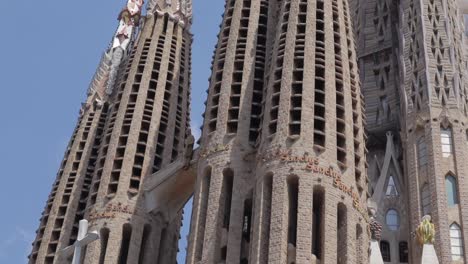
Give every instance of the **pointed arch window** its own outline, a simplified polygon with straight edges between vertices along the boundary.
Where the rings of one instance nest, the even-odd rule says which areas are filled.
[[[420,137],[417,141],[417,150],[418,160],[418,164],[420,167],[426,165],[427,163],[427,148],[426,144],[425,139],[424,137]]]
[[[463,245],[462,234],[460,226],[455,223],[450,226],[450,236],[451,248],[452,260],[458,260],[462,259],[464,253],[463,250]]]
[[[451,129],[447,128],[449,129],[441,129],[441,137],[442,155],[445,159],[446,158],[451,156],[453,152],[453,148],[452,144],[453,144],[452,138],[452,134]]]
[[[448,175],[446,178],[446,189],[447,201],[449,206],[454,206],[458,204],[459,203],[458,199],[457,186],[457,181],[455,177],[451,175]]]
[[[390,176],[387,187],[386,194],[387,197],[395,197],[399,196],[399,193],[396,186],[395,181],[393,176]]]
[[[425,183],[422,188],[421,191],[421,204],[422,214],[423,216],[432,214],[431,213],[431,197],[429,185],[426,183]]]
[[[400,225],[399,220],[399,215],[397,211],[393,209],[391,209],[387,212],[386,217],[386,223],[389,229],[393,231],[397,231],[398,230]]]

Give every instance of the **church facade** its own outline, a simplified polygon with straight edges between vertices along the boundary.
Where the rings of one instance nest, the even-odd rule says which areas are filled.
[[[129,0],[119,16],[119,26],[112,42],[104,54],[80,112],[78,122],[40,221],[29,263],[66,263],[69,259],[60,252],[77,241],[79,220],[86,219],[101,238],[87,246],[82,257],[83,263],[175,263],[184,205],[194,197],[186,264],[239,263],[347,263],[351,264],[374,263],[369,254],[371,242],[378,245],[380,263],[421,263],[424,246],[416,232],[424,216],[429,216],[435,227],[434,237],[422,242],[433,243],[439,263],[468,263],[468,164],[468,131],[467,40],[463,14],[468,12],[468,4],[459,0],[227,0],[213,57],[201,138],[195,151],[190,125],[190,101],[192,0]],[[146,16],[141,14],[146,3]]]

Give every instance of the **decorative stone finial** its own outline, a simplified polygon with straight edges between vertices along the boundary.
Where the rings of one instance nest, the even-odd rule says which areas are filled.
[[[383,225],[376,220],[377,210],[378,209],[377,205],[374,201],[370,200],[368,202],[368,210],[370,218],[370,223],[371,239],[376,241],[380,241],[382,235]]]
[[[433,244],[435,240],[435,226],[432,222],[431,220],[431,216],[427,215],[425,216],[424,216],[421,223],[416,231],[419,243],[422,245],[429,244]]]
[[[111,64],[110,69],[109,78],[106,89],[106,94],[111,95],[113,91],[117,77],[118,71],[126,50],[132,39],[134,32],[134,28],[138,26],[141,16],[141,11],[144,1],[142,0],[128,0],[126,7],[122,10],[118,17],[119,21],[119,26],[117,32],[114,37],[112,47],[108,53],[111,57]]]

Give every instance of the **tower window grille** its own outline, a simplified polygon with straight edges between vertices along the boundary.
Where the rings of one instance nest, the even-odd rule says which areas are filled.
[[[170,103],[172,84],[171,74],[168,70],[166,77],[166,84],[165,89],[162,106],[161,116],[155,151],[155,154],[153,162],[153,173],[157,172],[161,168],[163,160],[164,147],[165,143],[169,119],[169,115]],[[158,77],[159,74],[163,53],[164,52],[165,36],[161,36],[158,41],[157,50],[156,54],[155,61],[158,61],[157,67]],[[154,89],[155,94],[157,89]],[[171,55],[172,57],[172,50]],[[152,69],[155,70],[156,68]]]
[[[406,242],[400,242],[399,245],[399,259],[400,263],[408,263],[408,253],[409,255],[408,243]]]
[[[346,166],[346,158],[347,154],[346,145],[346,124],[344,94],[342,54],[341,34],[340,27],[339,10],[337,1],[333,0],[332,5],[333,19],[334,41],[335,65],[335,79],[336,101],[336,126],[337,158],[338,162],[342,167]]]
[[[462,236],[462,231],[459,225],[455,223],[450,226],[450,242],[451,248],[452,260],[456,261],[462,259],[464,254],[464,248]]]
[[[266,42],[267,38],[268,18],[268,1],[262,0],[260,3],[260,11],[258,24],[257,37],[256,49],[255,62],[255,68],[253,90],[252,101],[251,114],[250,127],[249,140],[251,143],[255,143],[259,135],[259,130],[261,122],[262,106],[263,94],[264,80],[266,57]]]
[[[232,75],[232,79],[230,101],[230,106],[228,111],[227,134],[233,134],[237,133],[238,125],[239,121],[240,105],[240,100],[242,91],[243,73],[247,40],[249,21],[251,0],[244,0],[241,12],[242,17],[240,23],[235,53],[234,66],[234,70]]]
[[[429,187],[429,184],[425,183],[422,188],[421,191],[421,202],[422,214],[423,216],[428,215],[431,213],[431,195]]]
[[[286,47],[286,40],[288,29],[289,19],[289,15],[291,4],[291,0],[286,0],[284,5],[283,14],[281,19],[279,39],[277,41],[277,49],[276,67],[274,73],[271,107],[270,112],[269,133],[271,137],[276,134],[277,130],[279,111],[280,100],[281,92],[281,85],[283,73],[282,67],[283,67],[285,49]]]
[[[390,243],[386,241],[381,241],[380,244],[380,248],[382,255],[382,257],[384,262],[391,262],[391,256]]]
[[[291,92],[291,104],[290,115],[289,134],[292,136],[296,135],[300,135],[301,129],[302,105],[303,82],[304,76],[304,64],[305,46],[305,42],[307,19],[307,1],[303,0],[299,2],[299,8],[295,47],[294,53],[293,80]]]
[[[227,48],[229,37],[231,30],[232,17],[234,10],[235,0],[230,0],[227,7],[226,11],[224,15],[224,26],[220,35],[220,40],[217,46],[218,53],[215,57],[218,64],[217,70],[213,71],[217,73],[215,74],[216,78],[214,82],[209,84],[213,87],[210,92],[211,102],[211,107],[209,111],[208,124],[208,133],[214,132],[216,130],[219,107],[219,102],[221,90],[221,86],[223,79],[222,77]]]
[[[325,49],[324,4],[323,0],[318,0],[316,3],[316,29],[315,72],[315,91],[314,114],[314,145],[321,148],[325,148],[325,95]]]

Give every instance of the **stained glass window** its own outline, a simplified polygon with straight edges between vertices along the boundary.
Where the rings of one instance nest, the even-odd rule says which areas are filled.
[[[462,259],[464,253],[463,251],[463,247],[462,234],[460,226],[455,223],[450,226],[450,236],[451,246],[452,260],[458,260]]]
[[[393,176],[390,176],[387,187],[386,194],[387,197],[394,197],[399,195],[398,190],[397,190]]]
[[[422,215],[424,216],[426,215],[430,215],[431,211],[431,198],[429,186],[426,182],[426,184],[424,184],[421,190],[421,201]]]
[[[446,189],[447,201],[450,207],[458,204],[457,184],[456,178],[450,175],[446,177]]]
[[[449,157],[452,155],[452,134],[450,129],[442,129],[441,132],[441,141],[442,151],[442,155],[444,158]]]
[[[399,215],[397,211],[393,209],[391,209],[387,212],[386,219],[386,223],[389,229],[393,231],[395,231],[399,229]]]

